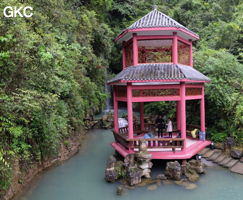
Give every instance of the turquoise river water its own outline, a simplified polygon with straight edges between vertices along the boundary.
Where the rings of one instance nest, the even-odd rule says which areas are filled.
[[[112,132],[108,130],[103,130],[98,129],[90,131],[87,142],[79,153],[72,158],[61,165],[51,169],[44,173],[23,196],[16,199],[21,200],[119,200],[201,200],[243,200],[243,176],[232,173],[228,170],[217,166],[208,167],[206,175],[201,176],[196,188],[192,190],[185,189],[184,187],[174,184],[162,184],[155,190],[151,191],[146,188],[148,187],[140,187],[129,191],[122,196],[116,196],[116,190],[117,184],[109,184],[104,181],[104,171],[107,158],[114,152],[110,145],[113,138]],[[154,171],[159,170],[158,164]]]

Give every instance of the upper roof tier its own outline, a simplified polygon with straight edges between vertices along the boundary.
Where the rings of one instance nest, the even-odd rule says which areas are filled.
[[[199,37],[196,33],[195,33],[187,28],[168,16],[163,13],[159,11],[156,8],[143,17],[124,30],[117,36],[116,41],[119,42],[125,41],[129,40],[132,36],[133,33],[137,33],[139,35],[173,35],[173,32],[177,32],[178,35],[187,40],[191,40],[194,41],[200,38]]]

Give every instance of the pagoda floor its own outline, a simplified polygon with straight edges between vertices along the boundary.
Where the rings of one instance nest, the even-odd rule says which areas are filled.
[[[174,153],[171,148],[157,149],[156,148],[150,149],[148,147],[148,152],[152,154],[152,159],[163,159],[167,160],[180,159],[189,159],[195,155],[207,146],[211,144],[211,141],[206,140],[204,141],[187,138],[186,141],[186,146],[182,151],[181,148],[177,148]],[[111,145],[116,151],[124,157],[129,154],[134,153],[135,153],[139,150],[138,149],[130,150],[125,149],[122,145],[116,142],[113,142]]]

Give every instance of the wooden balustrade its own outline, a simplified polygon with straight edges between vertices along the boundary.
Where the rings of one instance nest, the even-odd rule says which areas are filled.
[[[174,151],[178,148],[183,149],[184,143],[184,139],[180,138],[151,138],[147,139],[139,138],[128,139],[125,135],[122,135],[113,131],[114,137],[116,142],[117,142],[127,149],[132,148],[137,148],[139,147],[139,143],[141,140],[146,141],[148,149],[149,148],[158,148],[156,149],[165,148],[171,148],[173,152]],[[120,129],[124,131],[126,129]]]
[[[129,139],[127,140],[131,142],[130,146],[134,148],[138,148],[139,146],[139,141],[141,140],[146,141],[148,149],[149,148],[154,148],[158,149],[163,148],[172,148],[172,151],[175,151],[177,147],[178,148],[182,149],[184,144],[184,139],[180,138],[158,138],[140,139],[134,138],[136,139]]]

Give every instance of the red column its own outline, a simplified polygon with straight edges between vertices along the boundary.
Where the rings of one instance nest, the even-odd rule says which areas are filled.
[[[192,40],[188,40],[190,41],[189,56],[189,65],[192,66],[193,66],[193,51],[192,44]]]
[[[205,129],[205,105],[204,90],[204,85],[202,88],[202,98],[200,104],[200,119],[201,131],[203,132],[207,131]]]
[[[180,93],[181,97],[180,107],[181,109],[180,108],[180,113],[181,129],[181,136],[184,140],[184,147],[186,147],[186,105],[185,92],[186,92],[185,83],[181,83],[181,95]]]
[[[133,115],[132,100],[132,90],[131,85],[129,82],[127,85],[127,106],[128,122],[128,138],[131,139],[133,138]]]
[[[116,88],[117,87],[113,86],[113,97],[114,111],[114,131],[118,133],[119,132],[118,117],[118,102],[116,98],[117,94]]]
[[[178,64],[178,40],[177,33],[175,32],[173,32],[173,36],[174,34],[173,38],[172,51],[172,60],[173,64]]]
[[[137,65],[138,63],[138,48],[137,39],[137,35],[135,32],[133,35],[133,65]]]
[[[176,115],[177,125],[177,130],[180,130],[180,124],[181,126],[180,122],[181,124],[180,119],[180,101],[177,101],[176,104],[176,113],[177,117]]]
[[[144,102],[140,102],[140,120],[141,128],[140,126],[141,130],[144,130],[145,126],[144,128]]]
[[[123,69],[127,68],[126,67],[126,53],[125,46],[125,42],[123,42],[122,53],[122,61]]]

